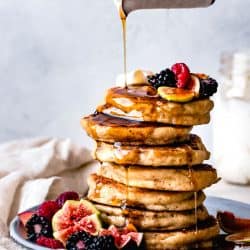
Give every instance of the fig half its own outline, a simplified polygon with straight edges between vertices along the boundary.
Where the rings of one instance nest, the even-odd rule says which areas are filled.
[[[62,208],[53,216],[52,221],[53,234],[54,238],[60,241],[65,244],[70,235],[76,232],[84,231],[92,235],[97,235],[102,227],[101,222],[99,218],[99,212],[89,201],[82,199],[79,201],[71,200],[67,200],[64,204]]]

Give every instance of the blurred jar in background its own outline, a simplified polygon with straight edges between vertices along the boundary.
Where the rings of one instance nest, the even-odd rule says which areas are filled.
[[[218,94],[215,100],[214,122],[213,131],[214,153],[215,165],[218,171],[220,177],[229,182],[239,184],[250,184],[250,50],[249,50],[232,53],[224,53],[221,58],[221,77]]]

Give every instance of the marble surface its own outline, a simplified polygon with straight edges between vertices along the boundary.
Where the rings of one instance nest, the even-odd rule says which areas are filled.
[[[79,126],[79,120],[82,115],[92,112],[103,97],[105,89],[113,85],[116,75],[122,71],[122,61],[121,26],[112,0],[105,1],[95,0],[88,1],[77,0],[73,1],[63,0],[28,0],[24,1],[14,0],[0,1],[0,43],[1,47],[0,66],[0,93],[1,97],[0,114],[0,142],[13,139],[45,135],[69,137],[75,141],[91,146],[91,142]],[[219,62],[219,56],[223,50],[232,50],[248,46],[250,39],[249,25],[250,19],[249,13],[250,1],[228,0],[217,0],[213,6],[206,9],[184,10],[166,10],[134,12],[128,19],[128,66],[130,70],[138,67],[148,69],[159,70],[177,61],[186,61],[194,71],[202,71],[207,72],[214,76],[218,76]],[[211,122],[210,126],[200,126],[194,130],[204,138],[205,144],[212,150]]]

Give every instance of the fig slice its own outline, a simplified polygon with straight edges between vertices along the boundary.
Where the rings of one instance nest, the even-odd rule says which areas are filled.
[[[118,249],[123,249],[128,244],[132,241],[135,242],[138,247],[139,247],[142,241],[143,237],[143,233],[139,232],[137,232],[136,228],[131,224],[130,224],[123,228],[118,228],[113,225],[112,225],[107,229],[103,229],[100,233],[100,235],[111,235],[113,236],[115,240],[115,244]]]
[[[178,102],[187,102],[192,100],[195,96],[195,92],[194,92],[191,90],[184,89],[182,88],[177,88],[169,87],[161,86],[163,87],[159,87],[157,91],[158,93],[161,97],[162,98],[169,101]]]
[[[231,234],[231,233],[235,233],[243,231],[250,231],[250,219],[246,219],[235,217],[236,216],[232,213],[227,211],[223,212],[219,212],[221,211],[217,212],[217,219],[219,223],[221,229],[225,232]]]
[[[71,200],[67,200],[64,204],[62,208],[53,216],[52,221],[53,234],[54,238],[60,241],[65,244],[70,235],[76,232],[84,231],[92,235],[97,235],[102,227],[101,222],[99,218],[99,211],[87,200],[82,199],[79,201]]]
[[[236,233],[229,235],[225,238],[228,241],[236,243],[234,244],[239,244],[250,245],[250,231],[241,231],[243,232]]]
[[[35,213],[34,211],[26,211],[21,213],[20,214],[19,212],[18,217],[24,227],[26,224],[29,220]]]

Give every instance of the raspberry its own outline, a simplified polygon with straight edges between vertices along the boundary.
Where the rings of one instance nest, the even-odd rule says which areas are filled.
[[[180,88],[185,88],[187,85],[190,79],[191,73],[190,75],[190,71],[187,65],[183,63],[175,63],[171,68],[171,70],[175,73],[177,82],[177,87]]]
[[[36,241],[36,242],[38,245],[46,247],[52,249],[64,249],[64,248],[63,244],[59,241],[52,238],[48,238],[43,236],[40,236]]]
[[[69,192],[65,192],[61,194],[56,198],[56,202],[59,206],[61,208],[67,200],[79,200],[79,196],[78,193],[77,193],[73,191],[67,191]]]
[[[60,207],[57,202],[53,201],[46,201],[42,203],[39,207],[37,211],[37,214],[40,216],[42,216],[48,219],[48,221],[52,221],[51,220],[53,216],[60,208]]]

